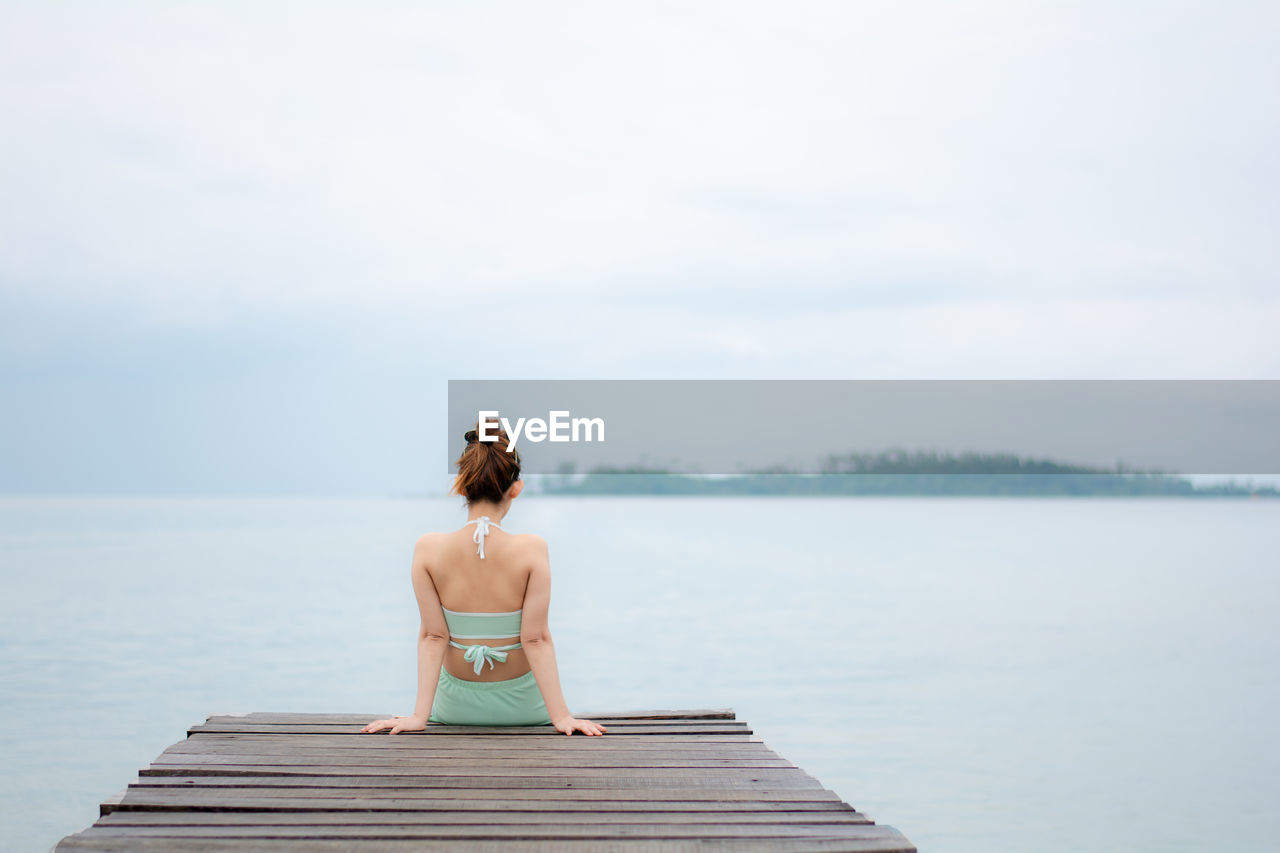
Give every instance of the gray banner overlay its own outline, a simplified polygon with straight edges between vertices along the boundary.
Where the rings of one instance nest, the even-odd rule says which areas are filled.
[[[1280,474],[1280,380],[450,380],[448,386],[448,472],[454,473],[467,430],[473,428],[481,411],[495,411],[513,425],[526,420],[515,440],[525,474],[641,468],[691,474],[734,474],[778,469],[818,474],[829,457],[888,451],[1003,454],[1070,465],[1183,474]],[[551,431],[568,440],[552,441]]]

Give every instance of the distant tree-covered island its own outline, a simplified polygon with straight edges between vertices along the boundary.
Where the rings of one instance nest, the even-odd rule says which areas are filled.
[[[1215,497],[1280,497],[1280,491],[1271,486],[1241,485],[1233,482],[1198,485],[1180,475],[1127,469],[1120,463],[1112,470],[999,454],[968,453],[957,455],[890,450],[875,454],[850,454],[825,458],[815,474],[778,469],[725,476],[692,475],[644,467],[599,469],[583,473],[567,472],[539,477],[539,492],[556,495],[757,496],[852,496],[856,495],[947,496],[1118,496]]]

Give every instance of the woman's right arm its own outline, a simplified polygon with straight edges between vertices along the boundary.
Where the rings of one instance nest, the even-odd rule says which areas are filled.
[[[532,558],[533,564],[528,582],[522,611],[520,640],[554,726],[568,736],[577,730],[589,735],[602,735],[607,728],[588,720],[578,719],[572,716],[564,699],[559,679],[554,646],[548,624],[550,589],[549,555],[545,541],[535,537]]]
[[[411,579],[420,612],[420,626],[417,645],[418,686],[414,714],[375,721],[363,727],[361,732],[372,733],[389,728],[392,735],[402,731],[422,731],[428,724],[449,639],[449,632],[441,604],[428,568],[432,534],[426,534],[415,545],[411,566]]]

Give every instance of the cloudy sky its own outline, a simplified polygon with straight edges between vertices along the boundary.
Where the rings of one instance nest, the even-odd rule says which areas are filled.
[[[562,3],[21,3],[0,1],[0,391],[0,492],[385,494],[439,489],[446,380],[467,378],[1280,379],[1276,235],[1280,217],[1280,6],[1259,2],[1014,2]]]

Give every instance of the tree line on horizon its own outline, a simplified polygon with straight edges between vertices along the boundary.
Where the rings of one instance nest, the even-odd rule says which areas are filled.
[[[713,477],[642,466],[594,469],[581,474],[570,471],[542,477],[541,492],[556,495],[662,495],[747,496],[789,495],[812,496],[871,495],[1046,495],[1232,497],[1280,497],[1276,487],[1243,485],[1233,482],[1198,486],[1181,475],[1128,468],[1119,461],[1113,469],[1059,463],[1050,460],[1025,458],[1012,454],[912,452],[894,448],[876,453],[855,453],[828,456],[820,462],[816,474],[778,467],[734,475]]]

